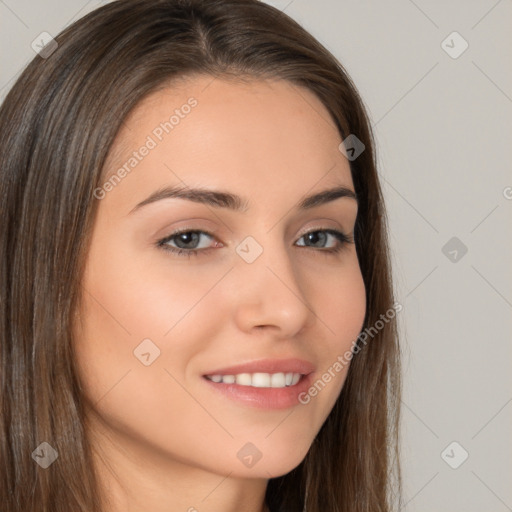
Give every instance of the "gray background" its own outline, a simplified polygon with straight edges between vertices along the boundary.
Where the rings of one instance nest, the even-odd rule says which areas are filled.
[[[511,170],[512,70],[512,2],[508,0],[453,1],[399,0],[376,2],[348,0],[268,0],[308,28],[343,64],[357,85],[368,108],[377,139],[379,170],[388,207],[397,299],[405,306],[399,317],[404,353],[404,377],[402,457],[404,470],[406,511],[488,512],[512,510],[512,387],[511,383],[512,283],[512,174]],[[0,26],[1,54],[0,97],[2,101],[20,70],[34,57],[31,42],[43,31],[55,35],[71,22],[105,2],[74,0],[66,1],[0,0]],[[459,56],[465,41],[470,46]]]

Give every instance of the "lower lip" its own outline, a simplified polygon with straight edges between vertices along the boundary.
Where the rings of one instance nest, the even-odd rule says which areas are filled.
[[[299,397],[302,393],[306,393],[312,381],[312,373],[302,377],[296,385],[280,388],[261,388],[250,386],[244,386],[235,384],[216,383],[204,377],[203,378],[213,389],[236,401],[252,407],[263,409],[284,409],[300,404]]]

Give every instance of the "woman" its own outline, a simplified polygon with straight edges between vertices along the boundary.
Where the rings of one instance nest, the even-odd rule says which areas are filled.
[[[278,10],[254,0],[122,0],[101,7],[62,32],[26,68],[0,107],[2,255],[1,374],[1,504],[9,512],[73,510],[87,512],[150,511],[389,511],[400,488],[397,440],[400,384],[399,355],[395,316],[402,306],[394,302],[386,235],[385,215],[368,119],[355,87],[334,57],[300,26]]]

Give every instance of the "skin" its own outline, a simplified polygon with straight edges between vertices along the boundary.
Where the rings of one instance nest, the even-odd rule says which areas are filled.
[[[304,232],[334,228],[352,236],[357,212],[357,201],[344,197],[303,212],[295,207],[304,196],[340,185],[354,190],[348,162],[338,148],[341,139],[325,107],[310,91],[279,80],[244,83],[198,75],[150,95],[137,106],[119,132],[107,164],[108,176],[122,166],[163,120],[193,97],[198,103],[129,174],[100,200],[83,277],[83,299],[77,318],[74,342],[82,389],[88,406],[87,425],[95,451],[95,465],[109,501],[108,511],[265,512],[264,495],[268,479],[288,473],[302,461],[340,393],[348,366],[308,403],[281,410],[260,409],[235,402],[211,389],[201,376],[217,368],[265,358],[299,357],[314,363],[318,379],[353,343],[362,328],[365,312],[365,290],[354,243],[342,244],[338,254],[324,251],[339,244],[333,236],[308,243]],[[245,213],[174,198],[163,199],[129,212],[160,187],[181,184],[227,190],[249,200]],[[205,230],[214,236],[202,235],[199,247],[211,249],[190,258],[167,252],[156,243],[179,228]],[[263,248],[263,253],[250,265],[239,256],[235,247],[249,235]],[[133,353],[143,339],[151,339],[161,354],[147,367]],[[262,453],[262,458],[250,468],[241,463],[236,453],[249,441]]]

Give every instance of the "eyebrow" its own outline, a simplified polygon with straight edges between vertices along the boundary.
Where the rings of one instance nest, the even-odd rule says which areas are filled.
[[[247,212],[249,201],[227,191],[185,187],[181,186],[174,186],[161,188],[139,203],[128,213],[131,214],[146,205],[154,203],[161,200],[173,198],[183,199],[212,206],[212,207],[229,209],[238,212]],[[340,198],[349,198],[358,201],[356,193],[350,189],[343,186],[338,186],[333,188],[324,190],[301,199],[296,208],[302,210],[307,210],[333,201]]]

